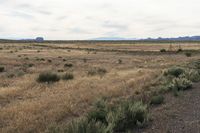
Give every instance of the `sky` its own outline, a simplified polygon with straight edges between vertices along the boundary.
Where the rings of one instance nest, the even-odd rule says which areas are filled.
[[[25,38],[34,38],[38,36],[41,36],[49,40],[79,40],[96,38],[101,37],[122,37],[126,38],[169,37],[200,35],[200,0],[0,0],[0,38],[18,39]]]

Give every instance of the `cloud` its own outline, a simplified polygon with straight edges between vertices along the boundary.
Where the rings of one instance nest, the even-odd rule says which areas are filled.
[[[12,17],[16,17],[19,18],[17,17],[27,19],[31,20],[29,19],[34,19],[34,16],[30,14],[18,11],[13,11],[15,12],[11,12],[10,16]]]
[[[18,37],[21,38],[28,37],[43,36],[48,39],[85,39],[94,38],[100,36],[118,36],[130,38],[155,37],[161,36],[166,37],[188,35],[200,35],[199,27],[200,17],[199,18],[200,6],[200,1],[198,0],[142,0],[92,0],[36,0],[32,1],[22,0],[0,0],[0,27],[4,27],[2,31],[0,28],[0,37],[14,38]]]
[[[128,29],[128,25],[124,24],[119,24],[109,21],[105,21],[102,26],[106,28],[111,28],[117,30],[121,30],[119,31],[123,30],[127,30]]]

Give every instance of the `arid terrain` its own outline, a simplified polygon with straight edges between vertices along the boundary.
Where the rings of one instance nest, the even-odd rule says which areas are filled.
[[[173,66],[181,66],[196,60],[200,59],[200,45],[197,43],[171,43],[119,44],[108,44],[104,43],[92,44],[83,44],[79,43],[75,44],[69,44],[39,43],[0,43],[0,66],[4,67],[4,70],[0,74],[0,132],[5,133],[15,133],[46,132],[52,126],[62,127],[72,120],[81,116],[88,112],[95,101],[102,98],[109,99],[110,104],[118,100],[136,96],[146,91],[151,91],[148,87],[156,82],[157,77],[159,77],[163,71]],[[41,83],[37,81],[39,75],[44,72],[51,72],[63,77],[64,73],[69,73],[73,75],[73,79],[69,80],[60,80],[54,83]],[[186,51],[192,53],[191,57],[185,55]],[[166,48],[167,52],[160,52],[161,50]],[[182,49],[183,51],[177,53],[178,49]]]

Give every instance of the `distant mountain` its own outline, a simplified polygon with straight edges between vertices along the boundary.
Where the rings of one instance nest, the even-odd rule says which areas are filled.
[[[161,37],[157,38],[153,38],[141,39],[139,40],[148,40],[146,41],[150,40],[149,41],[153,40],[158,41],[163,41],[161,40],[166,41],[200,41],[200,36],[184,36],[184,37],[170,38],[163,38]]]
[[[113,40],[117,40],[115,41],[120,40],[138,40],[135,38],[129,38],[115,37],[98,37],[100,38],[95,38],[91,40],[106,40],[104,41]]]
[[[114,37],[102,37],[91,39],[94,40],[99,40],[104,41],[102,40],[108,41],[112,41],[112,40],[116,41],[131,40],[136,40],[141,41],[139,40],[144,41],[142,40],[147,41],[200,41],[200,36],[183,36],[185,37],[180,37],[168,38],[164,38],[160,37],[156,38],[148,38],[140,39],[134,38],[130,38]]]

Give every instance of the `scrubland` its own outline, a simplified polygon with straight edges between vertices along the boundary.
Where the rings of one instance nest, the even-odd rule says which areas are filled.
[[[180,44],[182,43],[150,44],[93,44],[51,44],[43,43],[39,44],[35,43],[2,43],[0,46],[0,65],[2,67],[0,74],[0,132],[10,133],[47,132],[52,127],[63,127],[68,123],[75,119],[83,116],[91,110],[95,102],[101,99],[106,99],[111,105],[119,101],[136,97],[144,92],[151,92],[151,86],[154,85],[165,70],[173,66],[183,66],[200,58],[200,46],[198,43]],[[58,75],[56,82],[39,82],[38,78],[41,73],[50,73]],[[162,101],[162,97],[156,97],[153,99],[158,99]],[[167,52],[161,52],[160,49],[166,49]],[[177,52],[180,47],[183,51]],[[187,56],[188,51],[192,56]]]

